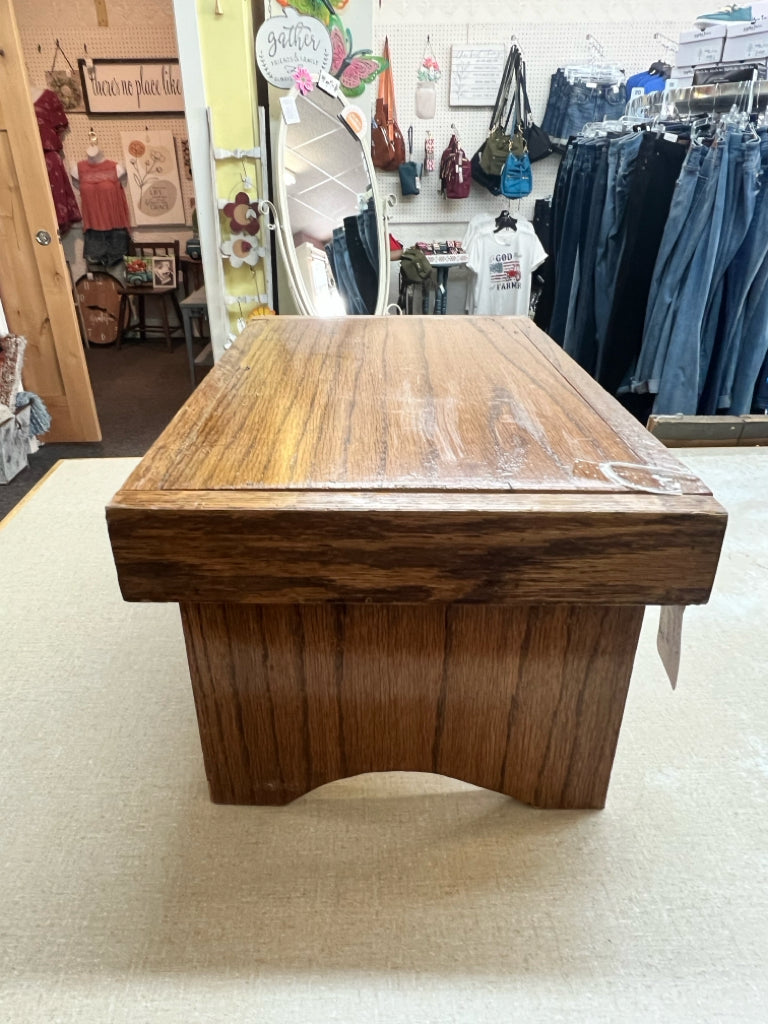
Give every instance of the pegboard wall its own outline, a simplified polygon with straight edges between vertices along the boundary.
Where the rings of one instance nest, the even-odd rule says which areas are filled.
[[[487,135],[492,107],[450,107],[449,100],[451,45],[469,44],[504,45],[508,51],[513,34],[527,64],[527,84],[534,120],[540,124],[546,108],[551,75],[563,64],[589,61],[588,33],[602,45],[606,60],[623,68],[628,76],[648,68],[653,61],[665,58],[665,50],[654,38],[655,32],[676,40],[681,31],[690,27],[690,22],[670,21],[625,23],[589,21],[579,24],[552,21],[548,23],[511,21],[506,24],[426,24],[380,23],[376,26],[375,51],[381,53],[386,36],[389,40],[395,85],[398,123],[406,139],[408,126],[414,126],[414,160],[422,161],[427,131],[435,137],[436,171],[423,177],[420,196],[402,198],[397,174],[377,171],[377,184],[383,196],[391,192],[399,198],[391,217],[392,226],[429,225],[433,236],[438,237],[437,228],[446,225],[444,237],[459,238],[470,217],[482,212],[496,213],[507,204],[513,211],[532,219],[535,199],[551,195],[560,159],[554,155],[533,164],[534,192],[526,199],[509,202],[474,184],[470,196],[464,200],[445,200],[439,196],[439,156],[450,140],[452,122],[457,126],[460,142],[470,158]],[[437,85],[437,111],[433,120],[421,120],[415,117],[414,100],[418,70],[425,52],[427,37],[443,73]],[[407,227],[401,234],[406,243],[413,240]]]
[[[136,0],[130,21],[116,8],[109,28],[98,28],[94,18],[86,19],[78,8],[78,0],[71,0],[71,5],[58,11],[55,19],[20,14],[18,21],[30,85],[46,88],[45,73],[51,69],[58,40],[70,63],[77,69],[79,59],[88,56],[94,59],[112,58],[131,59],[154,58],[176,58],[178,52],[173,11],[169,0],[161,4],[156,0]],[[67,168],[84,158],[89,142],[88,131],[92,128],[106,157],[124,165],[121,133],[147,129],[170,131],[174,137],[186,222],[191,225],[193,182],[183,162],[181,140],[187,138],[186,119],[182,116],[114,117],[107,115],[92,116],[86,112],[68,111],[69,130],[64,133],[62,157]],[[65,237],[65,248],[76,275],[85,268],[81,258],[83,233],[75,226]],[[178,237],[184,241],[192,231],[183,227],[133,227],[132,232],[147,240],[157,237]],[[56,69],[67,68],[67,63],[60,52],[56,57]],[[131,207],[130,192],[126,188],[126,196]]]

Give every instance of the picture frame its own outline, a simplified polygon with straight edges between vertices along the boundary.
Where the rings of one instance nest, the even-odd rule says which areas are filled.
[[[185,116],[185,105],[178,58],[121,59],[107,58],[88,60],[80,58],[78,62],[86,112],[92,115],[118,115],[122,117],[146,117],[154,115],[173,116]]]
[[[175,260],[172,254],[166,257],[162,256],[155,256],[152,260],[152,286],[155,290],[160,289],[165,290],[169,288],[175,289],[177,284]]]

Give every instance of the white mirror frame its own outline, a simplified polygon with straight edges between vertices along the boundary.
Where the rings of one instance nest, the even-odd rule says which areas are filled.
[[[284,261],[292,295],[301,315],[318,316],[299,271],[287,210],[287,195],[284,174],[287,125],[281,116],[277,145],[277,157],[274,162],[277,209],[269,201],[261,201],[259,211],[266,216],[271,215],[274,223],[267,222],[268,229],[276,232],[279,250]],[[388,211],[396,202],[395,196],[388,196],[386,202],[382,204],[370,151],[370,144],[367,133],[358,140],[362,148],[364,161],[370,180],[377,217],[379,252],[379,287],[375,312],[377,316],[386,315],[389,301],[390,267]],[[300,95],[295,85],[286,95],[294,100]],[[338,96],[339,112],[344,107],[343,99]]]

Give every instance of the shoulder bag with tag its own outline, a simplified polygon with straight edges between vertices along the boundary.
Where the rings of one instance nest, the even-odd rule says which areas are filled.
[[[398,169],[402,195],[405,196],[414,196],[420,194],[420,180],[422,172],[422,165],[413,160],[413,141],[414,133],[413,126],[409,126],[408,133],[409,159],[401,164]]]
[[[526,72],[525,62],[521,60],[518,72],[518,76],[522,92],[523,106],[522,120],[523,124],[523,133],[526,142],[529,158],[532,163],[544,158],[554,151],[548,134],[533,121],[532,114],[527,91]]]
[[[532,190],[532,175],[531,164],[523,131],[520,75],[516,74],[516,79],[514,109],[512,123],[514,127],[514,131],[510,141],[508,154],[501,175],[501,192],[507,198],[522,198],[530,194]],[[520,71],[518,66],[515,71]]]

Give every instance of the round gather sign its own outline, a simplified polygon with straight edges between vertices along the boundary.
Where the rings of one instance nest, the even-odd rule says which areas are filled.
[[[285,8],[283,16],[268,19],[260,27],[256,36],[256,57],[258,66],[267,81],[278,88],[289,89],[294,83],[291,75],[301,65],[316,74],[330,69],[332,58],[331,42],[328,31],[319,20],[301,15],[293,8]]]

